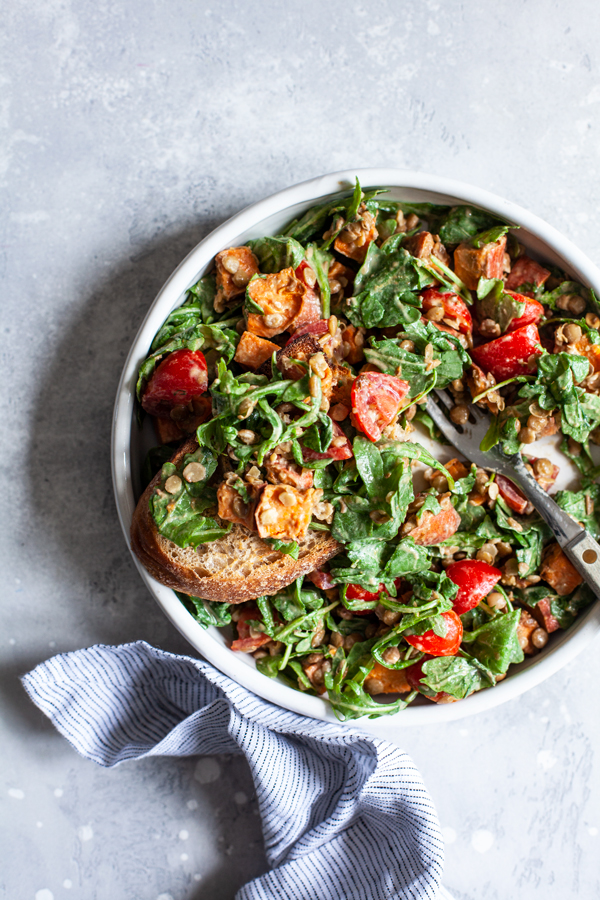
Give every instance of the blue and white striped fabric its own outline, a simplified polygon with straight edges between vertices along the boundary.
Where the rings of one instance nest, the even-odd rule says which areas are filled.
[[[411,760],[398,747],[351,727],[320,722],[288,712],[261,700],[201,660],[165,653],[141,641],[117,647],[99,646],[54,657],[24,677],[23,685],[33,700],[79,753],[105,767],[149,756],[179,756],[243,753],[249,762],[256,789],[270,871],[239,890],[236,900],[336,900],[391,900],[403,898],[437,900],[449,896],[440,886],[443,846],[434,806]]]

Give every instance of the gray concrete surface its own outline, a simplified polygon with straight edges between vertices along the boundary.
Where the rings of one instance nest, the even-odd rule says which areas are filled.
[[[172,269],[195,243],[228,215],[271,192],[322,172],[354,166],[391,165],[433,172],[477,184],[514,200],[560,228],[599,264],[600,6],[592,0],[483,3],[451,2],[243,2],[4,0],[1,29],[2,327],[2,626],[0,633],[3,703],[0,889],[8,900],[225,900],[265,865],[250,776],[240,759],[221,759],[209,769],[197,760],[156,759],[105,771],[78,757],[27,700],[16,677],[53,653],[102,642],[117,643],[139,638],[180,653],[188,649],[148,596],[124,546],[113,503],[109,464],[111,409],[122,362],[149,303]],[[600,837],[597,699],[600,667],[597,641],[570,666],[516,702],[468,721],[401,734],[401,744],[412,755],[437,803],[448,846],[445,883],[458,900],[596,898],[600,893],[597,861]]]

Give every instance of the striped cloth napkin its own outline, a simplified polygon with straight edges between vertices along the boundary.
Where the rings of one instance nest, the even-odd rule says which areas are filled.
[[[443,845],[434,806],[411,759],[396,746],[347,725],[326,724],[284,710],[258,698],[202,660],[163,652],[141,641],[116,647],[100,645],[51,658],[22,679],[27,693],[79,753],[105,767],[149,756],[180,756],[243,753],[249,763],[256,790],[270,871],[242,887],[235,900],[348,900],[426,900],[450,898],[440,884],[443,861]]]

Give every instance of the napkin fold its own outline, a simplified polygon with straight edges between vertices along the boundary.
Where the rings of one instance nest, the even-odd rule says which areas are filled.
[[[440,885],[443,862],[443,844],[434,806],[412,761],[402,750],[355,727],[319,722],[282,709],[257,697],[202,660],[163,652],[142,641],[115,647],[101,645],[53,657],[22,678],[28,695],[79,753],[105,767],[150,756],[244,754],[251,768],[261,817],[266,855],[272,870],[242,887],[235,900],[348,900],[437,900],[449,896]]]

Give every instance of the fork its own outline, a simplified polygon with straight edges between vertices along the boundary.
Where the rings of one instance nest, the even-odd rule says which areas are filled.
[[[591,534],[559,507],[528,471],[520,453],[508,455],[497,444],[491,451],[483,452],[479,449],[490,423],[490,418],[475,405],[471,405],[469,420],[465,425],[454,425],[447,416],[456,403],[446,391],[435,390],[436,400],[430,393],[427,398],[427,411],[436,425],[449,442],[468,460],[483,468],[504,476],[513,481],[550,527],[562,549],[587,584],[600,598],[600,545]]]

